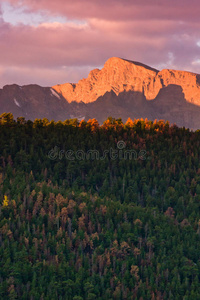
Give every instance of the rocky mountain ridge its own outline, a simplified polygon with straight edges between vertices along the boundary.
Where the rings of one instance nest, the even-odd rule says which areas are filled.
[[[71,83],[59,84],[52,87],[41,87],[37,85],[29,85],[25,86],[11,85],[3,87],[0,91],[0,113],[7,112],[12,112],[15,117],[23,116],[27,119],[44,118],[59,120],[64,120],[68,118],[76,118],[83,119],[96,118],[101,124],[108,116],[121,117],[125,122],[128,117],[133,118],[164,119],[176,124],[194,129],[200,128],[200,75],[189,72],[165,69],[160,71],[140,63],[114,57],[107,60],[104,66],[101,70],[95,69],[89,73],[88,78],[80,80],[77,84]]]

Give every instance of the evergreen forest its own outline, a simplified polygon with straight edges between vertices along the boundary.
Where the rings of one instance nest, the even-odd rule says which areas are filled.
[[[151,300],[200,300],[200,130],[192,131],[186,128],[179,128],[174,124],[160,120],[151,121],[146,119],[129,120],[125,123],[120,119],[110,117],[101,125],[94,119],[86,121],[75,119],[56,122],[45,119],[37,119],[33,122],[22,117],[15,119],[11,113],[5,113],[0,116],[0,299],[41,300],[109,300],[114,299]]]

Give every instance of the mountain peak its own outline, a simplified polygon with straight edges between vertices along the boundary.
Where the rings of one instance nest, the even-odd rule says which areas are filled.
[[[126,66],[126,67],[130,66],[128,67],[132,68],[134,64],[135,68],[144,69],[158,73],[159,72],[158,70],[151,67],[147,65],[143,64],[139,62],[129,60],[122,58],[116,57],[112,57],[108,59],[104,65],[104,67],[108,67],[110,68],[118,66],[122,67]]]
[[[60,94],[69,102],[75,101],[78,102],[83,102],[87,103],[96,101],[100,97],[104,95],[107,92],[113,91],[117,95],[124,91],[134,91],[143,92],[143,81],[148,82],[145,84],[149,85],[149,80],[153,80],[159,71],[141,63],[128,60],[116,57],[111,57],[105,62],[104,66],[101,70],[97,69],[92,70],[89,74],[88,78],[80,80],[77,84],[70,84],[68,83],[52,87]],[[151,100],[152,95],[150,95]],[[148,100],[150,98],[147,96]]]

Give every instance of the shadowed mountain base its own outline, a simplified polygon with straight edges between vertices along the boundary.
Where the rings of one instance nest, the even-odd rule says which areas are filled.
[[[130,117],[131,119],[138,118],[146,118],[151,120],[158,119],[167,120],[171,123],[175,123],[179,126],[194,129],[194,130],[200,128],[200,107],[191,103],[188,103],[185,98],[181,87],[177,85],[170,85],[161,90],[155,99],[147,101],[143,93],[131,91],[121,93],[117,96],[113,91],[107,93],[103,96],[98,98],[95,102],[87,104],[80,103],[79,109],[84,115],[86,120],[90,118],[96,118],[101,124],[109,116],[120,118],[125,122]],[[74,105],[73,101],[70,106]]]

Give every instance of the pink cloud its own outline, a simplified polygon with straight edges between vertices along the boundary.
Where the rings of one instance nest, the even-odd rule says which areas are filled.
[[[60,14],[68,17],[81,19],[90,18],[96,18],[114,20],[141,19],[156,19],[160,20],[167,19],[183,19],[189,21],[199,20],[200,10],[200,5],[198,0],[170,0],[166,1],[156,0],[108,0],[110,1],[104,0],[75,0],[71,1],[67,0],[42,0],[38,1],[28,0],[6,0],[13,5],[25,6],[34,11],[45,10],[53,14]]]
[[[200,48],[197,44],[200,39],[200,25],[199,21],[200,5],[196,0],[192,0],[188,6],[188,0],[176,1],[165,1],[151,0],[147,1],[113,0],[109,1],[101,0],[72,1],[60,0],[55,1],[49,0],[34,1],[30,0],[19,1],[15,0],[8,0],[13,5],[21,4],[26,5],[26,9],[34,12],[45,10],[50,14],[59,14],[65,16],[72,21],[64,24],[53,23],[40,25],[34,27],[21,24],[15,26],[5,23],[0,17],[0,87],[6,83],[16,82],[20,84],[29,83],[39,83],[43,85],[52,85],[57,83],[78,81],[82,76],[86,76],[90,69],[101,66],[109,57],[116,56],[142,62],[155,67],[161,66],[169,68],[186,69],[200,73],[198,60],[200,55]],[[73,19],[84,20],[84,23],[73,22]]]

